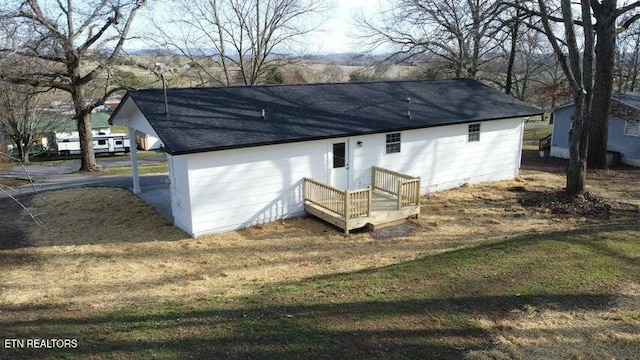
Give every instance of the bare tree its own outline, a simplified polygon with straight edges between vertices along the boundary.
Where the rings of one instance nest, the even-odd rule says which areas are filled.
[[[535,83],[533,91],[537,98],[534,102],[544,109],[552,109],[561,104],[564,104],[572,100],[571,89],[559,63],[552,59],[548,59],[549,65],[542,68],[540,72],[534,81]],[[552,53],[550,57],[555,57]]]
[[[532,17],[525,17],[519,12],[523,11],[519,8],[517,14],[503,20],[508,41],[504,41],[500,46],[501,56],[484,69],[482,79],[495,84],[504,90],[506,94],[543,106],[540,102],[533,99],[533,86],[547,85],[552,79],[545,75],[555,62],[549,55],[549,49],[542,33],[530,29],[539,26],[539,19]]]
[[[15,145],[22,163],[29,163],[29,158],[30,152],[36,141],[46,134],[53,130],[59,122],[56,118],[43,114],[41,110],[41,105],[42,93],[30,86],[13,84],[4,82],[0,82],[0,131],[4,133]]]
[[[154,20],[157,30],[162,37],[162,45],[172,48],[190,59],[193,65],[199,70],[201,86],[212,84],[230,85],[237,81],[246,85],[253,85],[263,80],[268,71],[282,66],[291,59],[297,45],[301,46],[305,36],[318,28],[324,21],[322,15],[331,5],[330,1],[296,0],[179,0],[173,3],[171,18]]]
[[[640,6],[640,2],[636,1],[621,7],[617,7],[617,0],[591,0],[590,3],[593,15],[596,21],[595,32],[597,40],[595,47],[595,82],[591,115],[591,120],[589,124],[589,139],[588,168],[607,168],[606,160],[608,133],[608,121],[611,108],[611,98],[613,89],[614,71],[616,48],[616,22],[618,18],[624,16]],[[619,31],[626,29],[639,18],[640,13],[627,18],[621,25]]]
[[[91,98],[87,92],[93,84],[106,74],[109,68],[121,51],[138,10],[145,4],[145,0],[89,0],[80,2],[36,0],[9,0],[0,6],[0,29],[7,45],[0,54],[4,64],[30,62],[35,66],[25,67],[3,67],[2,77],[4,81],[20,84],[25,84],[37,87],[59,89],[70,93],[73,102],[82,155],[80,171],[93,171],[97,169],[93,147],[90,117],[91,110],[102,103],[109,95],[123,88],[114,86],[105,81],[100,97]]]
[[[633,91],[637,88],[638,77],[640,64],[640,28],[636,23],[627,31],[620,33],[618,41],[620,45],[616,47],[616,84],[616,91],[620,92]]]
[[[583,194],[585,187],[585,183],[588,137],[587,126],[589,122],[593,85],[593,60],[594,38],[593,27],[589,0],[580,0],[581,18],[574,17],[571,0],[561,0],[561,16],[564,26],[564,36],[558,37],[552,26],[548,5],[544,0],[538,0],[539,11],[544,31],[553,49],[557,59],[571,87],[575,106],[575,111],[569,136],[569,166],[567,170],[566,193],[572,196]],[[575,22],[581,22],[582,38],[577,34]],[[579,46],[579,41],[583,44],[582,52]]]
[[[455,77],[467,76],[476,77],[482,64],[494,58],[490,55],[497,49],[500,42],[495,40],[495,35],[499,33],[496,27],[499,14],[504,8],[502,0],[481,1],[477,0],[400,0],[394,2],[390,2],[388,8],[380,10],[378,16],[374,18],[359,17],[357,21],[364,44],[371,50],[385,44],[393,46],[395,50],[395,57],[406,60],[424,55],[435,54],[447,63]]]

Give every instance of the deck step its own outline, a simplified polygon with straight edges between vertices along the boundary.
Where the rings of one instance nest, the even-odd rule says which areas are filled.
[[[404,219],[400,219],[387,222],[383,223],[378,223],[374,224],[372,223],[368,223],[366,227],[370,231],[375,231],[384,228],[392,226],[400,225],[404,224],[409,220],[406,218],[402,218]]]

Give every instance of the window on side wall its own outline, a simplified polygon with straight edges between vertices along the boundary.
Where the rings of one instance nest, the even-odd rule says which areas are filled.
[[[626,120],[625,123],[624,134],[630,136],[640,136],[640,122],[637,120]]]
[[[343,141],[342,143],[337,143],[333,144],[333,168],[342,168],[346,166],[346,145]]]
[[[480,141],[480,124],[469,124],[468,127],[468,142],[475,142]]]
[[[400,153],[401,149],[401,134],[399,133],[392,133],[390,134],[386,134],[386,154]]]

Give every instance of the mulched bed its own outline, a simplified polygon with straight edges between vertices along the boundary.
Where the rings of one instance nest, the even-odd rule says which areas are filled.
[[[611,217],[613,210],[620,204],[613,204],[603,199],[586,192],[582,195],[574,197],[569,196],[563,191],[554,191],[550,192],[536,191],[519,191],[519,202],[523,207],[537,209],[544,208],[548,209],[554,214],[558,214],[580,216],[591,218],[607,219]]]

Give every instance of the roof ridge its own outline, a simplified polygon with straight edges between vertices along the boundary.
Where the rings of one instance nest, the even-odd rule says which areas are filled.
[[[475,82],[487,86],[487,85],[476,79],[460,77],[461,78],[435,79],[412,79],[390,80],[366,80],[342,82],[323,82],[302,83],[280,84],[268,84],[246,85],[238,84],[225,86],[223,85],[217,86],[195,87],[168,87],[167,90],[197,90],[220,89],[254,88],[266,88],[289,87],[331,86],[340,85],[384,84],[414,83],[427,82],[439,82],[470,81]],[[144,88],[142,89],[135,89],[130,91],[162,90],[162,88]]]

